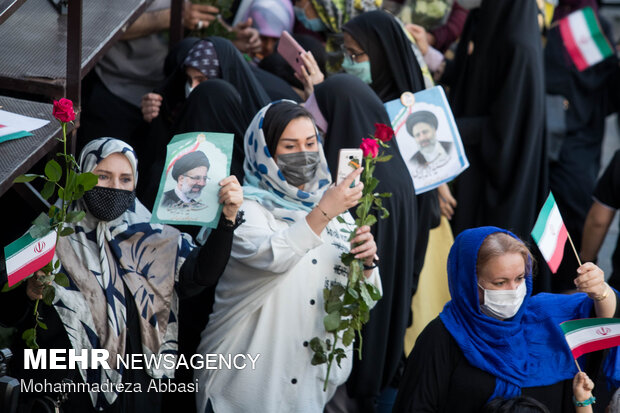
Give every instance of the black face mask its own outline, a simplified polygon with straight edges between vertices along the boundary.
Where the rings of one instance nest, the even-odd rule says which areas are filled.
[[[89,212],[96,218],[103,221],[110,221],[115,219],[122,215],[134,202],[136,192],[132,191],[96,186],[84,194],[84,200]]]
[[[317,169],[320,163],[319,151],[302,151],[298,152],[278,155],[277,160],[277,164],[288,183],[296,187],[303,185],[310,181],[315,175]]]

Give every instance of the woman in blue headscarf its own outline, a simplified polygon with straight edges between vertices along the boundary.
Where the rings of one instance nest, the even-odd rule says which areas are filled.
[[[489,401],[497,397],[511,398],[519,395],[530,396],[546,405],[552,413],[572,411],[572,380],[577,370],[571,353],[559,325],[562,321],[591,317],[613,317],[617,310],[617,294],[605,283],[603,271],[590,262],[578,267],[575,284],[579,293],[571,295],[539,294],[532,297],[532,257],[525,244],[510,232],[494,227],[482,227],[464,231],[456,239],[450,253],[448,263],[449,286],[452,300],[446,304],[442,313],[421,333],[409,358],[407,368],[400,387],[395,407],[397,412],[477,412]]]
[[[235,233],[230,261],[216,288],[214,308],[197,353],[247,355],[245,368],[237,370],[196,370],[200,391],[197,395],[198,411],[276,413],[303,412],[321,412],[339,385],[345,382],[351,369],[352,345],[345,348],[347,357],[331,368],[327,391],[322,391],[327,365],[311,366],[313,354],[308,342],[314,337],[329,339],[323,323],[325,315],[323,289],[335,283],[346,285],[348,268],[341,263],[340,255],[350,251],[365,262],[367,281],[380,288],[378,271],[373,264],[376,248],[369,226],[362,227],[349,243],[349,234],[342,231],[352,229],[352,217],[347,211],[359,202],[363,184],[351,185],[362,169],[353,172],[338,186],[330,186],[331,178],[315,125],[309,111],[291,101],[284,101],[265,106],[254,118],[245,135],[245,159],[244,202],[242,206],[246,221]]]

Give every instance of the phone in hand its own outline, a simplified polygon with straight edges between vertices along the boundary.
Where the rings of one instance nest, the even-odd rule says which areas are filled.
[[[303,75],[302,67],[303,65],[303,61],[300,55],[306,51],[299,45],[299,44],[287,31],[283,31],[279,40],[277,50],[278,52],[287,62],[299,75]]]
[[[339,184],[351,173],[362,166],[363,153],[361,148],[343,148],[339,150],[337,175],[336,184]],[[360,182],[360,176],[357,176],[350,186],[353,187]]]

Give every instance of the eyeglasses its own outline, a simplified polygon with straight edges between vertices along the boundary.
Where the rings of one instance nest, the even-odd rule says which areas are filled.
[[[354,61],[356,61],[357,58],[366,54],[366,52],[362,51],[353,53],[349,50],[343,45],[341,45],[341,50],[344,55]]]
[[[203,181],[207,184],[210,180],[211,179],[207,176],[195,175],[197,176],[191,176],[183,174],[183,176],[184,176],[194,181]]]

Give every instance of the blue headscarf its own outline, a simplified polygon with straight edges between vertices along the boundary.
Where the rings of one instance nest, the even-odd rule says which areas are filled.
[[[295,221],[294,215],[289,211],[311,211],[320,200],[331,182],[331,176],[324,154],[322,145],[318,145],[318,150],[320,157],[320,164],[312,180],[307,183],[302,190],[288,183],[273,158],[268,149],[262,127],[265,115],[270,107],[281,102],[298,103],[291,101],[282,100],[274,102],[264,107],[257,113],[247,129],[244,139],[244,148],[245,154],[244,169],[245,175],[243,188],[244,198],[255,200],[273,213],[277,217]],[[318,139],[319,133],[315,126],[315,131]]]
[[[527,294],[521,307],[512,319],[501,321],[483,314],[480,310],[478,294],[476,266],[480,247],[488,235],[498,232],[506,233],[518,240],[516,236],[508,231],[494,227],[481,227],[464,231],[456,238],[448,259],[448,279],[452,300],[446,304],[440,318],[461,349],[470,364],[495,376],[496,386],[489,400],[499,397],[511,398],[520,395],[521,388],[550,385],[566,379],[572,379],[577,371],[572,355],[558,324],[566,320],[589,317],[593,307],[592,301],[583,293],[564,295],[542,293],[532,297],[532,269],[527,269],[526,280]]]

